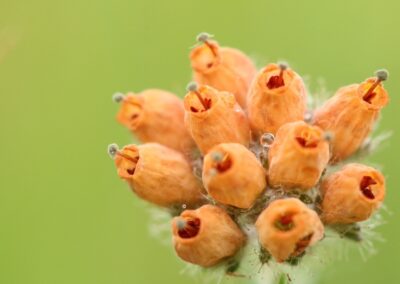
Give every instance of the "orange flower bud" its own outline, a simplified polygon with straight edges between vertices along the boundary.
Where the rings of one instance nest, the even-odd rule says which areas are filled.
[[[209,40],[209,35],[205,34],[199,34],[198,39],[202,44],[194,48],[191,53],[190,56],[191,63],[194,74],[194,80],[199,83],[211,86],[221,91],[227,91],[235,95],[237,101],[244,109],[246,106],[246,97],[249,86],[257,71],[252,61],[244,54],[240,51],[236,49],[224,47],[221,48],[216,41]]]
[[[332,163],[344,159],[354,153],[361,145],[372,129],[373,124],[377,119],[381,110],[388,102],[388,94],[381,84],[387,77],[387,71],[379,71],[376,78],[368,78],[365,82],[344,87],[338,90],[334,96],[315,112],[314,117],[315,124],[326,130],[330,131],[334,134],[332,144]]]
[[[240,208],[250,208],[266,187],[266,177],[264,169],[253,153],[241,144],[230,143],[220,144],[212,148],[208,154],[204,157],[203,174],[203,182],[209,194],[217,201],[226,205],[231,205]]]
[[[116,119],[122,124],[130,130],[144,143],[151,142],[156,142],[162,144],[179,151],[186,152],[191,150],[194,146],[193,141],[184,124],[184,111],[183,102],[173,94],[166,91],[154,89],[148,89],[136,95],[130,93],[125,97],[119,94],[116,95],[115,100],[122,103]]]
[[[207,153],[209,149],[218,144],[228,142],[240,143],[246,146],[249,144],[250,136],[250,131],[247,119],[243,111],[237,103],[233,95],[227,92],[220,92],[208,86],[203,85],[199,87],[195,84],[188,85],[189,93],[184,97],[185,117],[185,122],[194,140],[203,154]]]
[[[321,186],[321,192],[323,197],[322,206],[322,220],[328,224],[347,224],[366,220],[373,214],[383,201],[385,196],[385,180],[383,175],[375,169],[361,164],[352,163],[347,165],[337,172],[331,175],[324,180]]]
[[[237,225],[224,210],[218,207],[210,205],[205,205],[196,210],[185,210],[179,217],[175,217],[172,222],[173,241],[175,250],[179,257],[188,262],[205,267],[210,267],[233,255],[244,245],[246,238],[244,234]]]
[[[275,134],[283,124],[299,120],[303,120],[306,108],[306,89],[302,79],[299,75],[292,70],[287,68],[286,64],[269,64],[258,74],[249,91],[247,106],[250,124],[253,132],[259,135],[267,132]]]
[[[297,188],[305,190],[309,189],[316,185],[329,160],[329,144],[325,139],[323,131],[318,127],[309,125],[302,121],[287,123],[278,130],[277,135],[268,153],[269,165],[269,185],[276,187],[280,186],[288,188]]]
[[[281,262],[300,255],[308,248],[323,238],[324,232],[324,228],[316,212],[310,209],[302,202],[295,198],[274,200],[261,214],[256,221],[256,227],[261,245],[272,255],[277,262]]]
[[[137,146],[133,145],[125,146],[122,150],[118,150],[115,145],[110,145],[109,150],[110,154],[115,156],[115,163],[120,177],[128,182],[134,192],[143,199],[155,204],[166,207],[185,204],[192,205],[200,203],[203,199],[202,194],[202,187],[196,178],[192,173],[192,169],[182,153],[179,152],[157,143],[149,143]]]

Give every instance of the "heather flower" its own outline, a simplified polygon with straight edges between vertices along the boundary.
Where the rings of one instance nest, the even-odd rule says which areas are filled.
[[[268,172],[270,185],[274,187],[293,188],[297,188],[303,190],[307,190],[315,186],[320,179],[321,175],[328,163],[330,155],[329,152],[329,144],[322,130],[318,127],[309,125],[302,121],[288,123],[284,125],[279,129],[275,140],[271,146],[268,153],[269,168]]]
[[[286,123],[295,121],[302,120],[306,111],[306,89],[303,81],[301,77],[284,63],[278,64],[269,64],[259,72],[251,86],[247,100],[247,104],[249,119],[252,130],[257,136],[267,132],[275,134],[280,127]]]
[[[324,232],[324,227],[316,212],[310,209],[303,203],[297,199],[293,198],[289,198],[274,201],[261,213],[257,220],[256,225],[261,245],[275,258],[277,262],[282,262],[291,258],[297,257],[303,254],[308,247],[313,245],[317,242],[322,239]]]
[[[225,259],[234,255],[244,244],[246,239],[245,235],[238,226],[224,210],[216,206],[209,205],[205,205],[196,210],[185,210],[180,216],[173,219],[172,224],[173,241],[176,253],[184,260],[205,267],[209,267],[215,265]]]
[[[379,70],[377,74],[376,78],[370,78],[360,84],[353,84],[339,89],[333,97],[327,101],[324,105],[317,109],[314,115],[314,123],[323,129],[333,133],[332,150],[332,162],[336,162],[344,159],[357,151],[370,133],[379,115],[381,110],[388,102],[388,94],[381,84],[388,78],[388,73],[384,70]]]
[[[169,207],[174,206],[202,204],[203,197],[202,194],[202,186],[193,174],[190,165],[186,159],[181,153],[160,144],[154,143],[148,143],[140,145],[129,145],[120,150],[114,145],[110,145],[109,150],[110,154],[115,158],[115,163],[119,176],[128,183],[134,193],[136,193],[142,199],[160,206]]]
[[[384,200],[385,194],[385,180],[383,175],[376,169],[360,164],[353,163],[347,165],[337,172],[324,179],[321,186],[321,192],[323,197],[321,209],[323,213],[321,217],[324,223],[332,224],[349,224],[366,220],[377,210]]]
[[[316,261],[326,257],[322,253],[332,247],[335,252],[340,249],[345,241],[359,248],[372,247],[374,220],[381,218],[378,212],[385,195],[385,178],[378,170],[360,163],[347,164],[347,158],[358,159],[375,147],[361,147],[368,137],[380,111],[388,103],[388,95],[381,83],[388,77],[387,71],[379,71],[376,77],[341,89],[323,105],[314,110],[306,107],[307,92],[302,78],[285,64],[269,64],[257,74],[252,63],[243,53],[231,48],[222,48],[205,33],[198,37],[200,44],[193,49],[190,56],[195,82],[189,84],[187,93],[183,101],[172,94],[161,90],[147,90],[137,95],[115,96],[122,105],[117,119],[146,144],[126,146],[120,150],[113,144],[109,148],[110,155],[114,158],[118,174],[140,198],[158,206],[164,217],[162,228],[172,220],[172,242],[177,255],[192,267],[201,267],[205,273],[244,277],[264,283],[285,279],[296,281],[305,270],[314,272]],[[342,161],[341,170],[331,164]],[[305,283],[309,284],[313,281],[308,278]]]
[[[223,204],[245,209],[251,207],[266,188],[266,174],[265,170],[254,154],[241,144],[229,143],[220,144],[212,148],[204,158],[203,175],[203,182],[207,191],[213,199]]]
[[[194,48],[190,54],[190,58],[194,80],[200,84],[208,85],[218,90],[230,92],[235,96],[237,101],[242,108],[246,108],[246,98],[249,86],[251,83],[257,71],[252,61],[242,52],[236,49],[227,47],[220,47],[216,41],[210,39],[210,35],[206,33],[202,33],[197,38],[199,45]]]
[[[176,150],[186,153],[190,151],[194,148],[194,143],[184,124],[184,111],[183,102],[178,97],[171,93],[163,90],[153,89],[149,89],[137,94],[129,93],[125,96],[119,93],[114,95],[114,100],[120,104],[120,108],[117,115],[117,120],[134,134],[142,143],[154,142],[162,144]]]
[[[242,144],[248,147],[250,140],[250,131],[246,115],[236,101],[235,97],[230,93],[223,91],[219,91],[209,86],[193,84],[188,85],[188,92],[184,99],[185,115],[185,122],[191,135],[202,153],[206,154],[212,147],[221,143],[233,142]]]

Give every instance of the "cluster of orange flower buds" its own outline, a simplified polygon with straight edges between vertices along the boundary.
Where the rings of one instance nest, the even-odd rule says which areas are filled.
[[[325,172],[330,165],[344,160],[358,150],[368,136],[383,106],[387,104],[388,96],[382,84],[387,78],[387,71],[379,71],[376,77],[342,88],[330,99],[313,113],[312,118],[306,116],[313,111],[307,108],[307,90],[301,77],[285,63],[269,64],[258,73],[251,59],[239,50],[222,47],[206,33],[198,36],[199,43],[189,54],[195,82],[188,85],[187,92],[183,100],[167,91],[152,89],[137,94],[115,95],[114,100],[120,103],[117,120],[131,131],[144,144],[124,146],[121,150],[115,144],[109,145],[109,153],[114,159],[118,174],[140,198],[162,207],[175,209],[175,216],[172,221],[173,242],[177,255],[185,261],[205,267],[209,267],[235,257],[249,238],[248,227],[255,228],[261,248],[279,263],[302,257],[310,247],[323,240],[325,226],[348,225],[367,220],[380,207],[385,195],[385,179],[378,170],[361,164],[352,163],[326,176]],[[195,174],[195,165],[201,168],[202,174]],[[181,210],[176,214],[176,208],[191,209]]]

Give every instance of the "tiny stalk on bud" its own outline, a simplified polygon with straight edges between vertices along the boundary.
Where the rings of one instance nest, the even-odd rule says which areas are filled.
[[[178,230],[178,235],[182,238],[187,239],[195,237],[198,233],[200,229],[201,222],[199,218],[180,217],[177,221],[176,223]]]
[[[214,163],[214,168],[220,173],[227,171],[232,165],[232,161],[228,154],[224,154],[220,152],[214,152],[211,156]]]
[[[333,133],[329,131],[325,131],[323,135],[323,139],[327,141],[327,142],[331,142],[333,140],[334,136],[334,134]]]
[[[278,64],[280,69],[279,75],[273,76],[272,75],[267,83],[267,87],[270,89],[273,89],[281,87],[285,85],[284,79],[283,76],[284,72],[288,67],[289,66],[285,63],[280,63]]]
[[[116,155],[119,151],[119,148],[117,144],[113,143],[108,146],[108,150],[107,150],[110,157],[114,159]]]
[[[210,45],[209,40],[209,39],[213,37],[213,36],[207,33],[203,32],[198,35],[196,39],[197,41],[205,44],[210,50],[214,56],[217,56],[216,50]]]
[[[118,93],[114,93],[112,97],[112,100],[117,103],[118,103],[122,102],[125,98],[125,95],[123,93],[117,92]]]
[[[313,113],[311,111],[307,111],[304,115],[304,121],[308,124],[312,124],[313,120]]]
[[[367,103],[371,103],[371,101],[376,95],[376,93],[374,91],[378,85],[380,85],[383,81],[387,80],[388,76],[388,72],[385,70],[378,70],[376,73],[376,81],[374,82],[363,96],[363,100],[367,102]]]
[[[137,155],[133,156],[129,156],[129,155],[124,153],[120,151],[119,151],[115,154],[117,155],[132,163],[130,167],[126,169],[127,174],[132,175],[135,173],[136,166],[138,162],[139,158],[139,156]]]
[[[190,92],[194,93],[202,105],[204,109],[202,110],[200,110],[201,112],[206,111],[211,108],[211,99],[207,98],[203,98],[200,92],[199,92],[197,83],[193,82],[192,82],[188,84],[187,89]],[[199,110],[196,108],[192,106],[190,108],[192,112],[198,112]]]

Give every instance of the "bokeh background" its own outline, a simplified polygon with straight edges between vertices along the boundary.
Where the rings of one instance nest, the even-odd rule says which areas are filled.
[[[356,253],[351,253],[349,260],[332,263],[322,275],[320,283],[398,283],[399,272],[396,268],[400,252],[399,199],[400,117],[399,113],[400,33],[399,1],[336,0],[332,1],[225,1],[205,0],[199,1],[67,0],[0,0],[0,264],[0,284],[53,284],[194,283],[193,279],[179,273],[183,266],[169,247],[150,237],[148,227],[149,218],[147,208],[134,197],[123,182],[118,179],[112,162],[107,155],[106,146],[113,141],[123,145],[132,142],[130,134],[113,119],[118,108],[110,99],[115,91],[139,91],[152,86],[169,90],[183,96],[186,83],[191,79],[188,53],[197,33],[204,31],[215,34],[220,43],[239,48],[255,58],[260,66],[284,58],[302,75],[307,76],[311,91],[317,91],[322,83],[330,92],[343,85],[364,80],[379,68],[384,67],[391,71],[390,80],[385,84],[391,96],[391,104],[385,109],[377,132],[394,131],[392,138],[369,161],[382,165],[388,180],[387,206],[392,214],[385,214],[388,223],[379,229],[387,242],[377,243],[378,253],[366,262]]]

